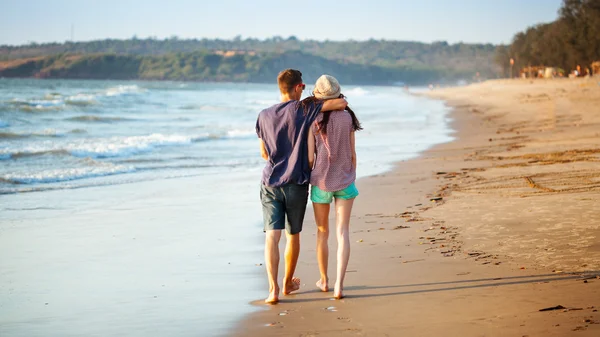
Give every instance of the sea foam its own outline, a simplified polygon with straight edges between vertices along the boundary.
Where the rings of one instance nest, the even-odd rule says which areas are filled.
[[[93,167],[95,166],[77,168],[57,169],[37,171],[28,173],[24,172],[20,173],[10,173],[1,176],[2,180],[15,184],[35,184],[50,183],[74,180],[88,178],[133,172],[136,170],[131,167],[109,165],[111,166],[99,167]]]
[[[115,137],[95,139],[82,139],[65,142],[48,141],[40,142],[19,147],[0,149],[0,158],[7,159],[11,157],[28,156],[50,154],[62,154],[67,153],[76,157],[104,158],[115,157],[125,157],[145,152],[149,152],[158,147],[183,145],[207,139],[208,135],[197,136],[152,134],[145,136]]]

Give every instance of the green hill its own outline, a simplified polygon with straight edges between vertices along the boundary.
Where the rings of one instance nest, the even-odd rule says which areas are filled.
[[[479,72],[482,78],[495,78],[500,70],[493,60],[496,47],[488,44],[449,44],[444,42],[428,43],[377,40],[361,41],[302,41],[292,37],[285,39],[277,37],[264,40],[251,39],[215,40],[180,40],[176,38],[162,40],[150,39],[107,40],[71,43],[32,44],[21,46],[0,46],[0,76],[8,77],[75,78],[125,78],[215,81],[272,82],[279,71],[287,67],[296,67],[310,77],[318,74],[327,73],[337,76],[346,83],[385,84],[400,82],[411,84],[423,84],[464,79],[469,80]]]
[[[88,55],[66,54],[20,59],[0,62],[0,77],[69,78],[86,79],[135,79],[160,80],[252,82],[265,83],[274,83],[279,71],[286,68],[295,68],[303,71],[305,82],[315,81],[323,72],[337,77],[340,81],[350,84],[373,84],[388,85],[397,83],[424,84],[434,81],[449,81],[470,76],[470,72],[455,72],[436,69],[419,69],[408,67],[386,67],[340,62],[296,51],[289,51],[282,53],[266,53],[256,54],[238,53],[227,55],[205,52],[180,53],[155,56],[140,56],[109,54],[94,54]]]

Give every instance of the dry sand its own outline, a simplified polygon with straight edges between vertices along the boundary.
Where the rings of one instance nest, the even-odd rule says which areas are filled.
[[[313,284],[319,276],[315,254],[315,226],[309,213],[302,237],[302,251],[297,272],[304,286],[296,295],[285,296],[279,305],[265,306],[257,299],[255,304],[263,309],[241,322],[234,335],[248,336],[600,336],[600,328],[600,235],[600,79],[543,81],[491,81],[471,86],[428,92],[428,96],[446,100],[454,109],[452,116],[457,140],[427,150],[420,158],[400,163],[392,172],[359,180],[358,185],[361,194],[355,204],[351,225],[352,251],[346,281],[345,300],[330,300],[332,293],[319,293]],[[330,236],[330,277],[334,277],[336,237]],[[538,311],[560,305],[568,309]]]

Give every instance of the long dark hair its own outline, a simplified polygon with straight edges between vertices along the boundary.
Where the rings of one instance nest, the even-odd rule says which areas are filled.
[[[323,116],[322,120],[317,123],[318,127],[318,133],[325,135],[327,129],[327,125],[330,119],[331,111],[323,112]],[[351,115],[352,121],[353,131],[358,131],[363,129],[353,110],[348,106],[344,109]],[[306,112],[307,105],[322,101],[312,95],[301,101],[301,104]],[[338,98],[345,98],[344,94],[340,94]]]

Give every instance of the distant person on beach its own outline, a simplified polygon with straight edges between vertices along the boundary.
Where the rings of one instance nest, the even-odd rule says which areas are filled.
[[[308,136],[308,147],[309,163],[312,168],[311,179],[311,197],[317,229],[317,256],[321,278],[315,284],[324,292],[329,291],[328,266],[329,251],[328,246],[330,204],[335,198],[337,250],[337,276],[334,288],[334,298],[339,299],[344,298],[343,289],[345,276],[350,254],[349,225],[351,212],[354,200],[358,195],[358,191],[355,185],[356,171],[355,131],[363,129],[353,110],[346,106],[345,111],[337,113],[327,112],[319,115],[314,123]],[[340,85],[334,77],[327,75],[323,75],[317,80],[314,91],[314,100],[327,100],[342,98]]]
[[[307,137],[310,127],[321,111],[343,110],[348,105],[344,98],[324,102],[317,100],[299,102],[305,87],[300,70],[288,69],[278,73],[278,84],[281,95],[281,102],[260,112],[256,124],[256,131],[260,141],[261,155],[267,162],[262,174],[262,180],[260,196],[263,210],[264,230],[266,234],[265,247],[265,261],[269,283],[269,295],[265,302],[271,304],[277,303],[279,299],[278,269],[280,259],[279,244],[282,230],[286,229],[285,271],[282,294],[286,295],[300,288],[300,280],[294,276],[300,249],[300,238],[308,197],[308,186],[311,172],[308,162],[308,154]]]

